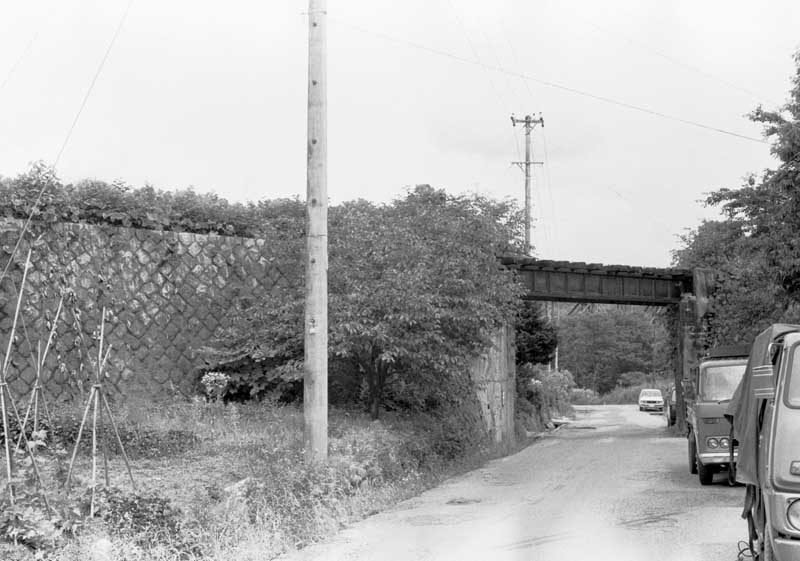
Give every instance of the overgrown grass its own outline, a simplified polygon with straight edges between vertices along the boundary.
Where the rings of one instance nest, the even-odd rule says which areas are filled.
[[[198,559],[214,561],[270,559],[281,553],[323,539],[350,522],[379,511],[489,457],[491,449],[459,447],[442,427],[442,419],[388,413],[382,421],[372,421],[358,410],[333,409],[330,413],[329,439],[330,461],[324,465],[310,465],[302,459],[302,409],[270,403],[232,404],[174,401],[158,405],[134,401],[115,408],[115,417],[130,455],[137,489],[131,487],[121,456],[112,454],[109,466],[112,488],[98,495],[99,516],[88,524],[80,525],[74,537],[58,540],[57,547],[48,549],[48,560],[69,561],[92,559],[94,549],[108,547],[117,561],[172,561]],[[70,453],[82,411],[80,403],[57,407],[51,435],[53,449],[60,438]],[[90,449],[82,446],[76,468],[75,494],[87,497],[91,471]],[[66,460],[52,461],[45,475],[48,486],[54,488]],[[90,433],[81,440],[91,441]]]

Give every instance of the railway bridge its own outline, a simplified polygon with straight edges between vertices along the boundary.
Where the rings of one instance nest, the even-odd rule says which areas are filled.
[[[678,362],[675,369],[678,421],[682,427],[684,422],[682,386],[681,381],[689,376],[690,370],[698,364],[701,355],[700,334],[703,318],[709,311],[709,296],[714,286],[714,271],[709,269],[656,268],[545,260],[515,256],[505,256],[500,260],[503,265],[518,271],[527,290],[524,297],[529,300],[544,301],[657,306],[671,306],[677,308],[677,318]]]

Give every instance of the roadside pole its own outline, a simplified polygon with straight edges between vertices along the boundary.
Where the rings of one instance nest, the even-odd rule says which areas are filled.
[[[527,114],[524,119],[517,118],[512,114],[511,118],[512,126],[522,124],[525,131],[525,162],[511,162],[517,165],[523,170],[525,179],[525,250],[526,254],[532,253],[531,240],[531,216],[532,210],[531,187],[531,164],[542,164],[542,162],[535,162],[531,160],[531,140],[530,133],[536,124],[545,125],[541,113],[537,119]]]
[[[307,250],[304,337],[304,437],[305,459],[310,462],[325,462],[328,455],[328,307],[327,284],[327,128],[326,9],[326,0],[309,0],[308,103],[307,128],[307,225],[306,246]]]

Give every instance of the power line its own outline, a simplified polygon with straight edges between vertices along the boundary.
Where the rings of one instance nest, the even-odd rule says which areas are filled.
[[[30,50],[33,44],[38,37],[39,31],[37,30],[31,37],[26,46],[21,53],[9,70],[0,86],[0,91],[2,91],[9,82],[11,77],[14,73],[23,60]]]
[[[330,16],[331,21],[361,32],[375,36],[460,62],[478,66],[485,69],[506,74],[530,81],[549,87],[610,104],[658,117],[745,140],[764,144],[768,143],[765,139],[753,137],[699,122],[679,117],[641,106],[581,90],[550,81],[534,77],[523,73],[506,70],[448,52],[384,33],[371,30]]]
[[[780,104],[769,98],[726,79],[718,76],[699,67],[675,58],[644,43],[637,40],[626,34],[619,32],[615,32],[594,23],[574,11],[571,15],[581,20],[589,26],[608,35],[618,35],[630,44],[635,46],[661,58],[675,65],[685,68],[712,80],[719,82],[729,87],[745,93],[760,102],[767,101],[777,106]]]
[[[477,50],[459,13],[456,9],[451,0],[447,0],[450,10],[453,12],[454,18],[460,27],[473,56],[473,62],[483,68],[487,68],[481,61]],[[508,111],[508,100],[499,98],[503,97],[491,76],[487,74],[487,78],[492,89],[498,101],[500,106],[506,105],[505,109]],[[512,136],[514,140],[518,157],[520,157],[520,147],[517,135],[512,132]]]
[[[552,226],[554,242],[553,243],[555,251],[558,251],[559,247],[559,240],[558,231],[555,218],[556,214],[552,185],[550,168],[551,166],[551,161],[549,157],[547,146],[546,135],[543,128],[541,129],[543,145],[545,181],[546,185],[546,191],[552,218]]]
[[[125,10],[120,19],[110,42],[90,84],[84,96],[81,104],[76,114],[59,151],[55,159],[53,166],[57,166],[84,109],[92,91],[102,71],[110,53],[125,22],[134,0],[129,0]]]
[[[56,168],[74,130],[96,82],[100,74],[122,28],[126,20],[133,2],[133,0],[129,0],[128,4],[119,21],[113,36],[85,95],[54,162],[52,167]],[[5,277],[27,231],[29,227],[33,217],[36,213],[44,193],[50,184],[50,181],[44,181],[31,208],[30,212],[25,222],[14,247],[3,270],[0,274],[0,282]]]

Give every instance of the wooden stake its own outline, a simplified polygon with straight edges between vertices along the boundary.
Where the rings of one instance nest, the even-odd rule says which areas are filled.
[[[95,387],[93,386],[85,409],[79,429],[70,463],[67,476],[65,483],[65,487],[69,492],[71,477],[80,442],[88,415],[92,402],[95,390]]]
[[[129,460],[103,389],[104,370],[108,360],[112,346],[108,345],[105,349],[105,319],[107,311],[104,306],[102,314],[98,353],[98,360],[95,372],[96,380],[92,387],[78,434],[69,468],[65,485],[68,491],[75,460],[90,408],[93,408],[92,437],[92,491],[90,507],[90,516],[94,516],[94,508],[97,478],[97,444],[98,416],[100,431],[104,424],[103,406],[113,430],[127,469],[133,489],[137,489],[133,478]],[[107,443],[104,432],[101,436],[101,443],[106,487],[110,486]]]
[[[129,460],[122,442],[115,422],[113,417],[107,400],[104,394],[102,396],[114,433],[125,463],[133,489],[136,490],[136,486],[133,478]]]
[[[99,391],[98,384],[93,387],[94,388],[92,438],[92,476],[90,510],[90,518],[94,517],[95,496],[96,492],[97,459],[97,429],[98,411],[99,399],[98,395]]]
[[[9,411],[5,399],[6,394],[11,398],[7,383],[7,375],[11,352],[13,344],[23,296],[32,250],[29,249],[24,266],[22,281],[20,287],[10,335],[6,352],[0,372],[0,414],[2,414],[2,418],[4,438],[4,446],[6,469],[6,478],[10,500],[10,504],[14,505],[14,497],[12,479],[12,458],[8,415]]]
[[[35,433],[38,429],[38,423],[39,417],[38,412],[39,396],[42,392],[41,375],[50,347],[54,338],[63,302],[63,295],[59,302],[55,316],[51,326],[47,342],[43,354],[41,350],[41,341],[37,342],[36,373],[36,379],[21,427],[21,432],[25,431],[26,424],[30,413],[32,403],[34,408],[33,421],[34,425],[33,430]],[[41,400],[48,421],[52,427],[52,420],[43,394]],[[20,435],[15,448],[16,452],[19,448],[22,438]]]

